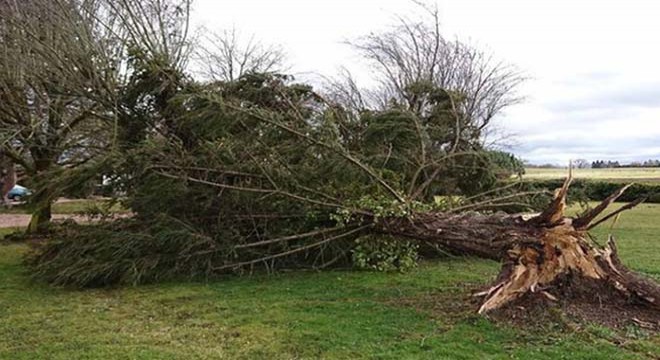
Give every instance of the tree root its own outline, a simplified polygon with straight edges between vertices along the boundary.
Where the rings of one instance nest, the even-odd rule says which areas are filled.
[[[549,301],[558,301],[562,295],[562,287],[595,282],[601,284],[598,289],[611,289],[628,302],[642,305],[656,312],[660,320],[660,287],[656,282],[642,277],[627,269],[619,259],[615,242],[612,236],[604,248],[590,240],[588,230],[623,211],[636,206],[644,199],[632,202],[604,217],[598,217],[630,186],[624,186],[593,209],[578,218],[565,218],[566,197],[571,181],[570,174],[562,187],[556,190],[554,198],[549,207],[540,214],[530,217],[493,214],[464,213],[460,214],[436,213],[417,214],[412,218],[386,219],[377,224],[376,231],[410,238],[438,245],[452,253],[473,255],[503,261],[502,269],[493,286],[477,295],[485,298],[478,312],[482,314],[501,308],[528,294],[539,294]]]
[[[526,294],[539,292],[554,301],[558,297],[551,291],[561,284],[566,287],[565,279],[583,278],[607,284],[632,303],[641,304],[660,312],[660,286],[656,283],[640,276],[627,269],[619,259],[614,239],[611,235],[607,244],[604,248],[597,247],[589,238],[587,230],[593,227],[594,220],[630,186],[625,186],[609,197],[596,207],[582,216],[574,219],[564,217],[565,199],[571,180],[570,175],[562,187],[556,191],[554,200],[548,209],[536,217],[530,219],[526,222],[538,229],[538,234],[530,241],[518,241],[506,254],[502,270],[494,285],[484,293],[485,299],[478,312],[485,313],[502,307]],[[623,208],[625,210],[642,202],[636,201]],[[620,209],[605,217],[610,218],[621,211]],[[596,221],[596,225],[603,221]]]
[[[609,285],[632,303],[644,304],[659,311],[660,287],[656,284],[633,273],[623,266],[619,260],[613,238],[608,241],[608,245],[602,249],[596,248],[586,241],[582,233],[567,225],[552,227],[547,231],[539,244],[519,245],[510,250],[499,277],[493,286],[483,294],[486,298],[478,312],[484,313],[501,307],[506,304],[515,300],[528,293],[541,293],[551,300],[557,300],[558,295],[552,293],[558,286],[566,286],[566,279],[584,278],[605,283]]]

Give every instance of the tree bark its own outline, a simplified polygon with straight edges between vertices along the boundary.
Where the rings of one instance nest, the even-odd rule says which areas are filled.
[[[44,153],[40,150],[31,151],[34,159],[34,173],[32,174],[33,182],[40,184],[39,188],[32,196],[31,202],[33,206],[30,222],[26,231],[29,234],[42,234],[47,232],[49,228],[51,219],[51,212],[53,197],[52,189],[49,183],[49,179],[45,178],[52,169],[55,162],[52,160],[53,156],[49,153]]]
[[[12,189],[16,184],[17,179],[15,167],[14,163],[7,159],[4,159],[4,156],[0,155],[0,187],[1,197],[0,201],[6,206],[10,206],[10,202],[7,196]]]
[[[412,218],[391,218],[382,220],[377,227],[378,232],[401,236],[436,244],[453,253],[473,255],[504,262],[501,271],[495,282],[488,290],[478,294],[485,298],[478,312],[483,313],[500,308],[530,293],[539,293],[551,300],[557,300],[563,287],[579,284],[583,280],[601,283],[631,301],[660,311],[660,286],[655,282],[637,275],[625,267],[618,258],[617,249],[612,236],[605,247],[600,247],[589,239],[588,230],[602,221],[638,204],[642,201],[629,204],[598,221],[594,221],[627,187],[622,188],[594,209],[578,218],[569,218],[564,216],[566,194],[570,183],[570,176],[562,187],[558,189],[550,206],[541,214],[530,216],[495,214],[488,215],[473,213],[450,215],[442,213],[418,214]]]
[[[48,231],[52,215],[51,212],[52,202],[49,198],[48,200],[41,201],[35,200],[36,208],[32,211],[30,222],[26,231],[29,234],[42,234]]]

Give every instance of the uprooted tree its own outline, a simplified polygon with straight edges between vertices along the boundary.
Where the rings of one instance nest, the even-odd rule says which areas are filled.
[[[602,248],[588,237],[588,229],[638,203],[633,203],[601,219],[595,220],[626,188],[574,220],[563,215],[570,177],[541,213],[530,217],[506,213],[533,208],[542,192],[520,190],[514,183],[497,187],[489,154],[482,142],[483,119],[474,106],[484,105],[483,111],[498,111],[497,99],[508,99],[509,82],[489,82],[487,76],[477,89],[500,86],[492,103],[476,102],[472,90],[415,78],[399,88],[407,98],[423,98],[423,112],[394,98],[385,108],[350,110],[282,74],[248,73],[236,80],[201,83],[191,80],[165,56],[150,52],[136,52],[131,61],[131,77],[119,100],[120,116],[117,151],[108,158],[116,184],[126,195],[126,204],[135,212],[134,218],[93,226],[63,228],[35,250],[27,260],[36,276],[59,285],[98,286],[119,283],[138,283],[183,276],[196,277],[258,269],[319,268],[348,263],[363,241],[414,244],[424,255],[435,251],[478,256],[503,262],[502,273],[485,293],[480,313],[496,309],[531,294],[559,300],[563,289],[592,282],[603,286],[599,288],[657,311],[660,292],[656,283],[629,272],[619,260],[613,238]],[[438,66],[442,65],[440,54],[455,54],[438,51]]]
[[[450,185],[465,175],[454,170],[465,168],[472,177],[471,161],[481,157],[476,150],[442,152],[443,146],[434,147],[433,120],[418,129],[407,113],[394,110],[363,115],[363,124],[344,124],[341,110],[324,104],[322,99],[306,86],[285,85],[281,78],[254,74],[237,82],[213,84],[201,88],[194,83],[167,102],[162,112],[148,114],[159,119],[178,119],[172,124],[162,123],[157,134],[126,145],[122,170],[130,206],[136,213],[135,219],[90,229],[67,230],[63,237],[46,243],[31,261],[37,274],[55,283],[93,286],[122,282],[141,282],[182,275],[197,276],[264,268],[324,267],[348,261],[356,240],[370,234],[394,236],[402,242],[411,241],[453,253],[479,256],[505,262],[495,285],[487,291],[480,312],[496,309],[528,293],[537,293],[550,299],[561,297],[561,288],[583,280],[601,283],[630,300],[658,309],[658,285],[633,274],[620,263],[613,240],[602,249],[589,239],[587,231],[601,221],[593,221],[625,188],[585,215],[572,219],[563,216],[569,181],[559,190],[546,210],[531,218],[491,210],[519,206],[530,194],[523,192],[502,193],[499,189],[477,195],[456,197],[429,181],[414,181],[420,169],[406,166],[406,153],[421,148],[419,141],[436,157],[436,167],[429,168]],[[371,144],[378,131],[390,121],[398,124],[388,129],[399,132],[385,149]],[[361,131],[342,132],[342,127],[364,127]],[[431,197],[437,196],[433,205],[420,201]]]

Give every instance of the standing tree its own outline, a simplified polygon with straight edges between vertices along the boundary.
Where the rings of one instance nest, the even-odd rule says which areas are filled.
[[[0,57],[0,122],[2,126],[1,151],[15,164],[23,168],[31,185],[37,187],[31,199],[34,208],[28,232],[40,232],[46,229],[50,220],[51,204],[57,192],[51,180],[55,172],[85,163],[104,147],[103,126],[107,111],[95,98],[112,96],[116,72],[111,45],[103,36],[103,32],[93,14],[96,5],[92,2],[67,0],[49,1],[38,0],[20,1],[3,0],[0,4]]]
[[[188,56],[188,24],[190,1],[140,0],[33,0],[25,1],[3,0],[0,4],[0,57],[0,122],[2,126],[2,152],[25,170],[29,183],[36,188],[30,200],[34,209],[28,232],[43,232],[48,228],[53,200],[67,184],[71,185],[72,170],[108,152],[116,141],[117,129],[129,129],[133,124],[122,123],[145,104],[144,99],[136,99],[131,109],[119,106],[123,98],[130,97],[128,80],[134,70],[135,59],[161,59],[180,68],[185,67]],[[94,171],[83,172],[85,178],[95,177]]]
[[[373,33],[359,39],[351,44],[369,63],[379,87],[367,93],[372,106],[389,107],[393,102],[419,115],[427,113],[433,100],[432,91],[444,90],[453,94],[454,111],[461,116],[464,131],[477,139],[481,136],[480,132],[489,125],[492,119],[507,107],[520,102],[521,98],[516,91],[525,78],[514,66],[498,61],[491,55],[477,48],[459,40],[448,40],[443,36],[437,9],[424,9],[430,17],[418,21],[402,18],[391,30]]]
[[[198,66],[202,75],[207,78],[214,81],[234,81],[247,74],[277,72],[282,72],[285,68],[285,53],[279,46],[267,46],[258,41],[252,36],[246,42],[242,42],[239,34],[236,29],[227,30],[220,34],[212,33],[204,38],[202,43],[198,47],[196,55]]]
[[[427,17],[418,21],[403,18],[390,30],[372,33],[350,43],[367,61],[378,86],[374,89],[362,90],[346,70],[339,81],[330,82],[327,96],[356,116],[367,111],[375,111],[381,114],[370,123],[371,128],[381,127],[381,131],[392,133],[391,128],[401,126],[402,118],[418,135],[418,149],[405,155],[405,160],[413,169],[412,184],[426,184],[420,193],[407,195],[429,199],[428,185],[446,183],[440,186],[449,188],[448,179],[453,178],[455,187],[462,187],[463,192],[474,194],[488,189],[494,182],[495,176],[483,170],[490,166],[491,158],[486,152],[485,137],[491,129],[492,120],[505,109],[521,100],[516,88],[526,79],[514,66],[498,61],[492,56],[462,41],[446,39],[442,34],[437,9],[423,8]],[[381,156],[389,159],[392,155],[390,149],[393,145],[385,138],[381,138]],[[392,122],[382,115],[383,110],[397,114],[398,122]],[[482,178],[478,186],[461,186],[473,183],[465,178]],[[422,136],[423,131],[430,131],[429,136]]]
[[[17,179],[15,166],[13,162],[7,157],[0,154],[0,200],[2,203],[2,205],[9,206],[9,200],[7,196],[10,191],[16,184]]]
[[[591,167],[591,163],[588,160],[584,159],[577,159],[573,161],[574,166],[579,169],[586,169]]]

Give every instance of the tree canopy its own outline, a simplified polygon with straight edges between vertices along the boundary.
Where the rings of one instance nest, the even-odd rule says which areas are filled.
[[[222,42],[214,62],[223,74],[215,79],[198,79],[185,67],[196,53],[188,27],[189,3],[157,0],[142,2],[124,0],[116,2],[95,1],[92,14],[84,2],[66,1],[93,30],[99,21],[111,29],[89,43],[115,40],[117,58],[107,62],[121,68],[98,90],[93,87],[76,99],[97,107],[101,119],[110,119],[107,133],[95,132],[108,152],[95,158],[79,171],[62,177],[67,184],[100,172],[125,196],[123,201],[136,214],[133,219],[110,225],[108,232],[125,234],[119,241],[105,242],[100,246],[142,248],[134,243],[146,235],[157,248],[173,240],[172,248],[155,263],[145,260],[154,256],[150,251],[133,251],[134,258],[125,260],[122,265],[146,271],[185,259],[204,264],[206,274],[250,267],[317,267],[350,262],[355,239],[365,234],[375,218],[394,215],[403,216],[422,211],[502,206],[511,210],[531,207],[524,196],[498,191],[492,191],[499,181],[519,171],[512,157],[484,147],[483,132],[492,117],[516,100],[515,89],[522,78],[509,66],[494,63],[481,52],[461,42],[444,40],[439,31],[436,13],[429,24],[402,21],[397,27],[408,32],[402,38],[387,32],[361,39],[358,48],[371,62],[387,51],[376,44],[387,44],[400,53],[410,55],[404,66],[392,59],[383,62],[382,73],[397,72],[397,78],[381,78],[400,92],[388,92],[389,101],[355,108],[338,98],[339,83],[320,91],[285,74],[270,72],[281,54],[250,42],[243,48],[233,35]],[[74,241],[62,242],[62,267],[78,257],[67,253],[87,248]],[[412,53],[405,49],[421,34],[426,42]],[[112,282],[120,279],[98,281],[98,274],[82,280],[62,279],[58,282]],[[108,262],[116,261],[115,252],[108,250]],[[191,239],[200,239],[200,246],[191,245]],[[198,265],[173,268],[198,269]],[[81,241],[93,241],[81,234]],[[129,281],[139,281],[136,273]],[[204,50],[211,57],[213,48]]]

